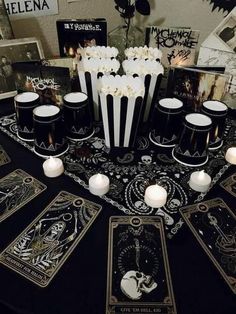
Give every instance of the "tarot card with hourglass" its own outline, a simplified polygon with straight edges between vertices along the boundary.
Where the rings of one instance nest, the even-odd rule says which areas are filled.
[[[185,207],[180,210],[183,217],[186,222],[202,247],[210,258],[234,293],[236,294],[236,216],[230,208],[225,204],[223,200],[219,198],[215,198],[215,199]]]
[[[0,256],[0,262],[10,268],[22,275],[29,280],[42,287],[46,287],[56,274],[89,228],[101,210],[101,206],[62,190],[57,196],[31,224],[6,248]]]
[[[106,313],[162,313],[176,313],[175,303],[174,298],[170,274],[165,240],[162,221],[160,217],[145,217],[141,216],[137,217],[119,216],[110,218],[109,235],[108,260],[107,290]]]

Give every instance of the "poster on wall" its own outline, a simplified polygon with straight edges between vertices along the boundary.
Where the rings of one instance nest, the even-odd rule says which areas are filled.
[[[55,15],[58,14],[58,1],[56,0],[17,0],[4,0],[6,9],[9,16],[11,20],[15,20],[29,18],[37,16],[51,15]]]
[[[7,12],[5,8],[5,6],[3,0],[0,0],[0,40],[5,39],[11,39],[13,38],[13,34],[11,26]]]

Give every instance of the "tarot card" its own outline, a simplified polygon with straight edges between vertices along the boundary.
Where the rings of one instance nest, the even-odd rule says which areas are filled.
[[[11,160],[9,156],[7,154],[1,145],[0,146],[0,166],[4,165],[10,162]]]
[[[46,186],[36,179],[21,169],[17,169],[6,176],[0,179],[0,222],[4,220],[9,216],[22,207],[27,203],[45,190]]]
[[[64,191],[61,191],[57,196],[31,224],[6,248],[0,256],[0,262],[22,275],[29,280],[42,287],[47,286],[67,259],[93,222],[101,210],[101,206]]]
[[[229,208],[222,199],[216,198],[211,200],[185,207],[180,210],[183,217],[202,247],[210,258],[234,293],[236,293],[236,216]]]
[[[119,216],[110,218],[109,235],[108,260],[107,289],[106,314],[127,313],[176,313],[176,310],[167,256],[167,252],[162,221],[160,217],[155,217],[151,216],[147,217],[141,216],[137,217]]]
[[[225,190],[231,194],[236,197],[236,173],[235,173],[220,183],[220,186],[225,189]]]

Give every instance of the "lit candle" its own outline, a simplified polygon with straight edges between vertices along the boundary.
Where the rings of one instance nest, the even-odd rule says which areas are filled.
[[[236,165],[236,147],[230,147],[226,152],[225,158],[227,162],[232,163],[230,164]]]
[[[90,176],[89,183],[89,190],[92,194],[100,196],[105,194],[109,191],[109,187],[110,183],[109,179],[106,175],[100,174],[96,174],[91,177]]]
[[[61,175],[64,171],[64,168],[62,160],[60,158],[56,158],[51,156],[45,162],[44,160],[43,166],[44,174],[48,177],[57,177]]]
[[[211,182],[211,177],[206,173],[205,173],[203,169],[202,171],[196,171],[192,173],[190,177],[189,186],[194,190],[198,192],[207,192],[210,186]]]
[[[158,208],[163,206],[166,204],[167,196],[167,191],[162,187],[157,184],[156,185],[152,185],[148,187],[147,188],[145,191],[144,200],[147,205],[154,208]]]

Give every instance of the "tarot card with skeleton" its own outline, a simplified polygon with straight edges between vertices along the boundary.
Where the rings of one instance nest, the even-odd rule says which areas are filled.
[[[175,303],[174,298],[170,274],[165,240],[162,221],[161,217],[151,216],[147,217],[141,216],[137,217],[131,216],[110,217],[109,234],[108,261],[107,290],[106,314],[131,313],[176,313]]]
[[[0,256],[0,262],[17,272],[41,287],[47,286],[79,242],[93,222],[101,210],[101,206],[62,190],[57,196],[35,220],[7,247]]]
[[[224,202],[222,199],[216,198],[211,200],[185,207],[180,210],[183,217],[202,247],[210,258],[234,293],[236,293],[236,216]]]
[[[4,165],[10,162],[11,160],[9,156],[7,154],[3,147],[0,145],[0,166]]]
[[[36,179],[21,169],[17,169],[6,176],[0,179],[0,222],[2,221],[19,209],[46,189],[46,186]]]
[[[225,189],[225,190],[231,194],[236,197],[236,173],[235,173],[220,183],[220,186]]]

